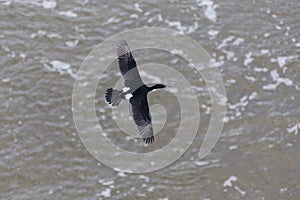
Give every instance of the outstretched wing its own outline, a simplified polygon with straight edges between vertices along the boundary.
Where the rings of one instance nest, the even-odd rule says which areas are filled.
[[[125,86],[130,88],[132,89],[136,89],[138,88],[144,84],[142,81],[137,68],[136,63],[132,55],[126,40],[119,40],[117,44],[117,54],[119,66],[121,72],[124,78],[125,82]]]
[[[133,118],[138,129],[139,134],[141,135],[143,139],[146,144],[153,143],[154,139],[153,130],[151,119],[151,115],[150,114],[148,105],[147,98],[146,96],[142,97],[141,95],[139,95],[132,97],[130,100],[132,111]]]

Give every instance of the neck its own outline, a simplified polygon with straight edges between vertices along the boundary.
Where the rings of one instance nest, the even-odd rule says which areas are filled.
[[[149,92],[156,89],[160,89],[166,87],[165,85],[160,84],[156,84],[150,87],[148,87],[148,92]]]

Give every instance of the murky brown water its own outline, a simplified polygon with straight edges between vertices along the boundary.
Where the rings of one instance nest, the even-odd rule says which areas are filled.
[[[0,199],[176,199],[300,199],[300,94],[300,55],[300,4],[298,0],[225,1],[216,0],[154,1],[150,2],[106,1],[87,0],[81,1],[1,0],[0,5],[1,26],[0,39],[1,71],[0,80],[1,110],[0,143]],[[201,119],[199,133],[190,149],[178,160],[167,168],[149,174],[129,174],[117,172],[101,164],[86,151],[77,134],[72,115],[72,90],[75,74],[83,60],[96,45],[108,37],[125,30],[149,26],[156,26],[170,28],[187,34],[203,45],[213,58],[217,61],[225,83],[228,101],[226,122],[221,137],[212,152],[203,160],[199,160],[198,152],[210,118],[209,94],[200,83],[196,89],[201,104]],[[183,67],[179,61],[173,66],[187,76],[192,73]],[[114,124],[107,121],[103,123],[108,132],[116,130]],[[197,86],[198,80],[190,75],[190,81]],[[102,102],[97,105],[100,110],[106,105]],[[118,138],[118,144],[123,142]]]

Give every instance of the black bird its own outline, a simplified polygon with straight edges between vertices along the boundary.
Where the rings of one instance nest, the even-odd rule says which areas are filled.
[[[119,66],[122,76],[123,74],[125,88],[121,90],[114,89],[110,88],[106,90],[106,100],[109,105],[114,106],[118,106],[122,99],[126,99],[130,101],[132,114],[134,121],[137,126],[138,130],[146,144],[153,143],[154,139],[153,131],[147,98],[147,94],[151,91],[156,89],[165,88],[166,86],[162,84],[156,84],[150,87],[146,86],[141,79],[137,68],[135,59],[134,59],[127,43],[125,40],[120,40],[117,44],[117,54]]]

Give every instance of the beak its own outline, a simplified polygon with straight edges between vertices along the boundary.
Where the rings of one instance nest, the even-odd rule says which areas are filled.
[[[177,93],[178,91],[179,90],[175,87],[169,86],[168,84],[168,87],[167,85],[165,89],[171,93]]]

